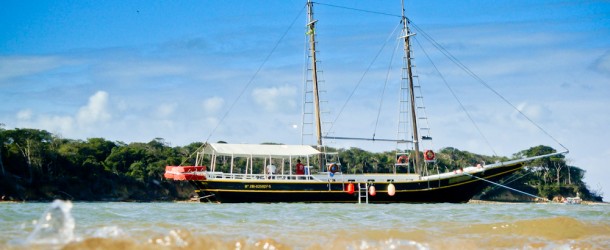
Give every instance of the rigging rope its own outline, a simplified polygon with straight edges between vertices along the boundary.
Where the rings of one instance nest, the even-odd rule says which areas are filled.
[[[476,80],[500,98],[515,110],[532,124],[563,148],[567,151],[569,151],[566,147],[530,118],[498,92],[494,89],[481,78],[472,71],[465,65],[454,56],[422,29],[414,23],[409,20],[413,27],[419,31],[430,43],[459,67]]]
[[[254,81],[254,80],[262,69],[265,64],[266,64],[281,42],[287,35],[289,31],[294,25],[305,9],[305,5],[294,19],[289,26],[284,32],[268,54],[255,72],[238,95],[229,108],[224,114],[216,125],[212,130],[212,131],[206,139],[206,143],[210,139],[213,134],[231,111],[233,109],[237,102],[243,95],[249,87]]]
[[[531,194],[503,185],[489,180],[472,175],[468,173],[464,172],[464,174],[475,178],[501,187],[527,195],[538,199],[545,200],[545,201],[549,199],[544,198]]]
[[[454,98],[458,103],[463,111],[467,116],[478,132],[483,138],[492,151],[495,156],[497,156],[497,154],[495,150],[488,139],[487,138],[482,132],[481,130],[465,107],[456,94],[450,86],[440,71],[431,59],[428,53],[426,52],[421,44],[418,39],[415,39],[417,43],[420,47],[422,51],[428,59],[431,64],[435,70],[439,75],[441,79],[445,85],[447,87]]]
[[[531,174],[531,172],[526,172],[528,173],[519,176],[517,175],[512,175],[504,180],[502,184],[503,184],[507,185],[520,179]],[[493,187],[489,189],[492,190],[498,187]]]
[[[372,67],[374,63],[381,53],[387,44],[389,40],[393,37],[393,35],[396,31],[400,25],[401,24],[398,24],[391,33],[381,47],[365,71],[362,75],[354,88],[343,105],[341,107],[337,115],[331,124],[329,129],[328,131],[331,131],[334,125],[337,121],[341,115],[343,111],[359,87],[363,80],[366,75]],[[329,132],[326,135],[327,137]]]
[[[206,139],[205,142],[186,158],[181,162],[179,166],[181,166],[189,159],[193,157],[193,155],[200,151],[208,142],[215,132],[233,109],[238,101],[243,95],[252,83],[264,66],[269,60],[272,55],[289,32],[305,10],[305,6],[304,6],[295,17],[292,21],[289,26],[284,32],[264,59],[253,75],[246,84],[240,92],[227,111],[223,115],[216,125],[212,130]]]
[[[386,88],[389,80],[390,74],[392,67],[392,62],[397,50],[399,47],[400,43],[397,43],[395,48],[392,53],[389,62],[388,71],[387,71],[385,80],[381,95],[378,111],[374,129],[373,134],[373,138],[375,138],[376,130],[378,125],[381,112],[383,104],[383,101],[385,93]]]
[[[390,16],[395,17],[403,17],[399,15],[398,15],[380,12],[372,11],[361,9],[353,8],[349,7],[341,6],[330,4],[325,3],[313,2],[316,4],[321,5],[338,8],[344,9],[351,10],[368,13],[382,15]]]

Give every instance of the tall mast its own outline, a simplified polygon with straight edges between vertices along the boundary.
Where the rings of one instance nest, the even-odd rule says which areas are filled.
[[[308,0],[307,5],[308,16],[307,33],[309,36],[310,51],[312,72],[312,79],[314,112],[316,130],[317,142],[317,147],[320,149],[322,146],[322,133],[321,128],[320,105],[318,88],[317,65],[315,35],[315,23],[318,21],[313,19],[313,2],[310,0]]]
[[[411,115],[413,135],[414,150],[415,150],[414,166],[416,173],[421,173],[420,165],[419,146],[419,141],[416,112],[415,101],[414,87],[412,71],[410,37],[414,34],[411,34],[409,28],[408,24],[408,20],[405,14],[405,9],[404,0],[402,2],[402,17],[404,40],[404,50],[405,52],[408,81],[409,92],[411,111]]]

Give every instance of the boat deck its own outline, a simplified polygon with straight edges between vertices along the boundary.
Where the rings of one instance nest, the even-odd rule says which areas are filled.
[[[383,182],[406,181],[413,181],[420,180],[420,175],[414,174],[382,174],[384,173],[376,174],[344,174],[340,172],[335,173],[331,176],[330,172],[323,172],[315,174],[305,175],[283,174],[268,175],[262,174],[241,174],[217,172],[195,172],[199,175],[205,175],[207,179],[211,180],[216,179],[252,180],[254,181],[258,180],[263,181],[302,181],[325,182],[354,182],[358,183],[371,182]]]

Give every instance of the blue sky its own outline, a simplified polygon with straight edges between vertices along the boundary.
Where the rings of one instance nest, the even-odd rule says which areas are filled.
[[[6,128],[25,127],[44,129],[67,138],[82,139],[97,137],[126,142],[147,142],[159,136],[174,146],[205,140],[253,143],[268,142],[300,143],[305,21],[304,1],[10,1],[3,1],[0,17],[0,121]],[[605,1],[407,1],[407,14],[411,20],[529,117],[570,150],[567,156],[571,164],[587,170],[586,179],[591,188],[610,196],[610,175],[606,165],[610,155],[610,102],[610,3]],[[395,16],[350,11],[321,4],[315,6],[319,47],[329,121],[336,121],[332,127],[337,136],[395,138],[396,118],[393,84],[399,75],[389,79],[385,95],[381,97],[389,63],[387,58],[394,47],[395,36],[389,36],[399,22]],[[541,143],[561,150],[559,145],[434,51],[421,33],[415,38],[423,46],[415,45],[415,59],[434,141],[433,150],[449,146],[482,154],[508,155]],[[317,1],[323,3],[399,15],[400,1]],[[487,145],[445,86],[421,49],[430,56],[492,146]],[[355,146],[377,151],[390,150],[396,146],[382,143],[368,145],[331,142],[330,146],[344,147]],[[366,75],[362,75],[388,37],[390,42]],[[285,36],[255,78],[256,72],[285,31]],[[359,82],[360,86],[337,119],[347,96]],[[374,126],[380,99],[384,100],[378,126]]]

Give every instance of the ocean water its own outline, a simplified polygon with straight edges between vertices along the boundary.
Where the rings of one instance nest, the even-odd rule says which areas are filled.
[[[52,203],[0,203],[0,249],[478,249],[482,248],[509,249],[610,249],[610,205],[522,204],[219,204],[197,203],[88,203],[56,201]]]

